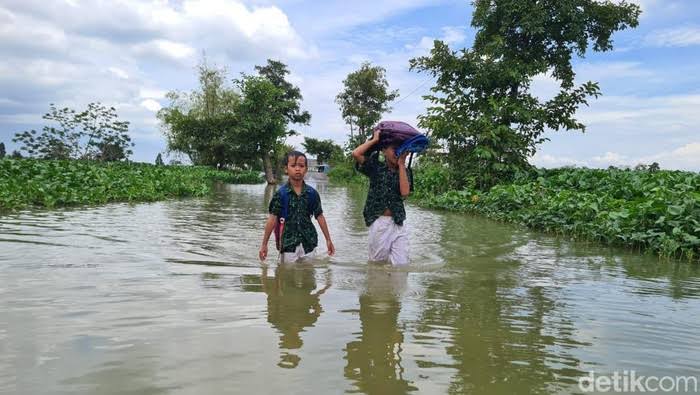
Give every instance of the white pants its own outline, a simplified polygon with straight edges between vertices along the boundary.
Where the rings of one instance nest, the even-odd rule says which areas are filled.
[[[369,228],[368,244],[369,248],[369,261],[388,261],[395,265],[404,265],[409,263],[409,247],[408,234],[406,226],[395,224],[391,216],[381,216],[375,220]]]
[[[302,244],[299,244],[294,252],[287,252],[283,253],[282,263],[292,263],[296,262],[301,259],[307,259],[312,258],[316,256],[316,248],[307,254],[304,251]]]

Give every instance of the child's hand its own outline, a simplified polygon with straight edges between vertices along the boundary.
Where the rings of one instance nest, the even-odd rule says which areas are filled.
[[[333,241],[327,241],[327,245],[328,255],[333,256],[335,253],[335,248],[332,242]]]
[[[266,260],[268,252],[268,248],[267,245],[263,245],[260,247],[259,254],[259,259],[263,262]]]
[[[375,143],[379,142],[380,138],[380,133],[381,133],[379,129],[374,129],[373,134],[371,141],[374,143]]]

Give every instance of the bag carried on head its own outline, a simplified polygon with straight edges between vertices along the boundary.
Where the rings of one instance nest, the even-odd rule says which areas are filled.
[[[378,123],[375,129],[380,130],[380,140],[375,149],[381,149],[384,147],[393,145],[397,147],[396,151],[396,157],[400,156],[403,152],[420,153],[427,149],[429,142],[428,138],[410,125],[404,122],[398,121],[383,121]]]

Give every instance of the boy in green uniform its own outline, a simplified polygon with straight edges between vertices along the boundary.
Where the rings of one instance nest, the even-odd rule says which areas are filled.
[[[365,222],[369,229],[368,245],[370,261],[389,261],[395,265],[409,264],[408,241],[408,233],[403,223],[406,217],[403,199],[410,194],[409,174],[405,162],[408,152],[403,153],[400,157],[396,158],[394,146],[379,147],[385,158],[385,163],[380,162],[378,152],[374,152],[368,155],[374,146],[380,142],[380,130],[375,130],[372,138],[355,149],[352,153],[358,171],[368,176],[370,185],[363,213]]]
[[[306,155],[297,151],[291,151],[285,157],[285,170],[288,176],[288,184],[276,191],[270,202],[268,219],[265,226],[263,240],[259,252],[260,261],[265,261],[268,254],[268,244],[270,236],[279,222],[280,214],[285,220],[280,242],[280,252],[283,263],[293,263],[300,259],[313,257],[318,243],[318,238],[316,230],[311,220],[311,216],[315,217],[324,235],[329,255],[334,255],[335,249],[330,236],[318,193],[304,182],[304,177],[308,171]],[[282,196],[285,192],[288,196]]]

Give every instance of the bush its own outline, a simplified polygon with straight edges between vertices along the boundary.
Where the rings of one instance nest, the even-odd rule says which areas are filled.
[[[328,176],[331,182],[349,185],[355,185],[368,186],[368,178],[355,170],[354,165],[354,161],[348,158],[332,163]]]
[[[520,177],[514,183],[497,185],[487,192],[478,192],[472,189],[431,193],[432,190],[440,191],[431,172],[416,173],[416,185],[425,185],[423,193],[416,195],[419,203],[430,207],[479,213],[494,219],[518,223],[537,229],[610,244],[627,246],[652,251],[664,257],[674,257],[697,260],[700,253],[700,174],[679,171],[639,170],[555,169],[538,171],[535,178]]]
[[[261,178],[254,172],[226,172],[204,167],[182,166],[157,166],[149,164],[125,163],[102,163],[86,161],[67,160],[2,159],[0,163],[0,209],[15,209],[33,205],[49,207],[68,205],[103,203],[113,201],[154,201],[172,197],[201,196],[209,194],[213,180],[228,182],[262,182]]]

